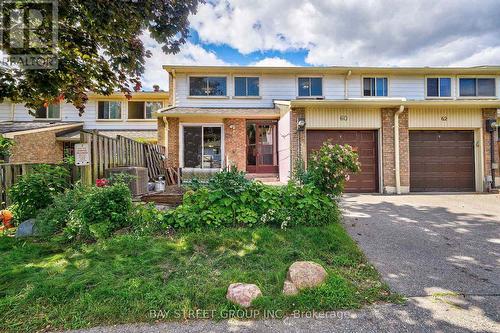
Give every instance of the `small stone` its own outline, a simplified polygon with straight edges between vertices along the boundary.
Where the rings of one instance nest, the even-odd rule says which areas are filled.
[[[283,293],[289,295],[294,295],[298,293],[298,291],[302,289],[316,287],[320,285],[325,282],[327,275],[326,270],[320,265],[316,263],[307,261],[298,261],[291,265],[288,271],[286,280],[284,284]]]
[[[296,295],[300,292],[299,291],[291,281],[285,280],[283,289],[283,293],[286,295]]]
[[[36,236],[37,234],[37,229],[35,224],[36,220],[32,218],[25,221],[20,224],[17,228],[15,236],[16,238],[29,237]]]
[[[245,308],[250,307],[253,300],[262,295],[260,289],[254,284],[233,283],[229,285],[226,296],[226,298],[232,302],[241,306]]]

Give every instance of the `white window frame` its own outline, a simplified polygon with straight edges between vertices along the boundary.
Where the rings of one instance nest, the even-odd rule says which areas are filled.
[[[386,98],[390,96],[391,96],[390,85],[390,78],[389,76],[371,75],[363,75],[365,76],[361,76],[361,88],[360,93],[362,98]],[[386,79],[387,81],[387,95],[385,96],[376,96],[378,95],[372,96],[365,96],[364,93],[364,79],[368,79],[366,78],[375,79],[375,94],[377,90],[377,79]]]
[[[181,123],[179,127],[179,162],[180,168],[190,171],[191,170],[195,171],[198,170],[222,170],[225,166],[225,147],[224,128],[224,124],[220,123]],[[201,168],[184,168],[184,127],[202,127],[202,144],[203,142],[203,127],[221,127],[221,168],[203,168],[203,162]],[[202,146],[202,157],[203,155],[204,149]]]
[[[320,98],[324,98],[324,76],[320,75],[300,75],[302,76],[297,76],[295,81],[296,83],[296,93],[297,99],[301,99]],[[299,96],[299,80],[302,79],[311,79],[313,78],[320,78],[321,80],[322,95]],[[309,89],[311,92],[311,87]]]
[[[234,75],[232,81],[232,98],[235,99],[261,99],[261,85],[262,79],[261,81],[261,76],[257,75]],[[243,96],[238,96],[236,95],[236,91],[235,82],[236,78],[258,78],[259,84],[259,95],[255,96],[249,96],[248,93],[248,83],[247,86],[247,95]]]
[[[229,97],[228,92],[230,89],[230,85],[229,87],[230,82],[229,77],[228,75],[215,74],[197,75],[199,74],[195,75],[187,75],[186,79],[187,79],[186,85],[187,89],[187,97],[193,99],[228,99]],[[196,78],[210,78],[208,77],[225,78],[226,80],[226,93],[227,94],[218,96],[212,95],[191,95],[190,82],[190,78],[193,78],[191,77]]]
[[[123,121],[124,113],[125,107],[124,109],[124,104],[122,101],[116,100],[97,100],[96,102],[96,106],[95,113],[96,121],[103,122],[121,122]],[[99,118],[99,102],[105,102],[112,103],[110,102],[120,103],[120,118]],[[128,108],[128,103],[126,106]],[[127,108],[127,113],[128,111],[128,109]]]
[[[498,81],[496,76],[492,75],[459,75],[461,76],[457,76],[457,89],[456,91],[458,100],[459,99],[489,99],[498,98]],[[495,88],[495,94],[491,96],[461,96],[460,93],[460,79],[476,79],[476,95],[478,92],[477,79],[492,79],[494,80]]]
[[[445,76],[434,75],[430,76],[425,76],[424,79],[425,99],[444,99],[442,100],[450,99],[454,99],[454,95],[455,91],[454,86],[455,88],[456,83],[453,77],[449,76]],[[450,96],[428,96],[427,93],[428,93],[427,86],[427,79],[437,78],[438,80],[438,95],[440,95],[440,82],[441,78],[450,79],[450,85],[451,83],[450,90]]]
[[[147,121],[151,122],[152,121],[156,121],[155,117],[150,118],[146,118],[146,103],[161,103],[161,108],[165,108],[165,104],[163,100],[129,100],[131,101],[127,101],[127,108],[126,112],[127,116],[127,121],[137,121],[142,122]],[[143,103],[144,107],[143,118],[135,119],[137,118],[130,118],[129,115],[129,103],[135,103],[133,102],[139,103]]]
[[[55,104],[54,102],[54,104],[59,106],[59,117],[54,118],[50,118],[48,117],[49,113],[49,104],[46,108],[45,106],[46,110],[47,117],[45,118],[40,118],[36,116],[36,111],[38,110],[35,110],[35,113],[33,117],[35,121],[46,121],[57,120],[61,120],[62,118],[62,105],[61,103]]]

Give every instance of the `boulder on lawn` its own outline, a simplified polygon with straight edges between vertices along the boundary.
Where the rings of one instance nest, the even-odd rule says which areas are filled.
[[[253,300],[262,295],[260,289],[254,284],[233,283],[229,285],[226,296],[226,298],[232,302],[237,304],[245,308],[250,307]]]
[[[16,238],[29,237],[35,236],[37,235],[36,224],[35,226],[36,220],[32,218],[25,221],[18,225],[15,236]]]
[[[284,284],[283,293],[287,295],[296,295],[301,289],[317,287],[326,281],[327,274],[326,270],[320,265],[316,263],[307,261],[299,261],[293,263],[288,270],[287,277]]]

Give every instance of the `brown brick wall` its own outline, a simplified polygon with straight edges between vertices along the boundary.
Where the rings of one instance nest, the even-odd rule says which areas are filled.
[[[486,176],[491,175],[491,148],[490,144],[491,140],[490,132],[486,131],[486,119],[497,119],[497,109],[483,109],[482,113],[483,125],[483,141],[484,153],[483,151],[484,157],[484,175]],[[498,149],[498,145],[495,141],[494,148],[495,146],[495,161],[493,162],[499,163],[498,159],[499,153]],[[494,134],[494,140],[497,141],[498,135],[497,131]],[[500,175],[499,170],[496,171],[497,176]],[[500,184],[496,184],[498,187]]]
[[[230,165],[234,165],[241,171],[246,171],[246,119],[236,119],[228,118],[223,120],[224,126],[225,163],[225,161],[229,161]]]
[[[53,130],[51,131],[45,131],[14,136],[14,144],[11,150],[11,156],[9,161],[12,163],[59,163],[63,161],[63,143],[56,141],[56,133],[61,130]]]
[[[387,187],[392,188],[396,187],[395,168],[394,130],[394,117],[398,109],[390,108],[384,108],[381,110],[382,124],[382,161],[383,183],[383,189]],[[399,115],[399,138],[400,160],[400,182],[401,186],[409,187],[409,141],[408,118],[408,108]]]
[[[303,119],[305,116],[305,108],[295,108],[290,111],[291,112],[290,117],[290,141],[291,152],[290,156],[291,160],[291,169],[292,175],[295,170],[299,155],[299,146],[300,146],[301,159],[305,162],[307,158],[306,141],[306,132],[304,131],[301,132],[297,130],[297,119],[302,117]]]
[[[179,166],[179,118],[168,118],[167,143],[166,141],[167,153],[167,167],[178,168]],[[159,143],[160,141],[160,133],[159,136]]]
[[[157,139],[158,145],[165,146],[166,146],[165,129],[165,125],[164,120],[162,117],[158,117],[157,120]]]

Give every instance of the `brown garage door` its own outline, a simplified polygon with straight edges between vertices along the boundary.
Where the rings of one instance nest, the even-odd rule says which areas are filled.
[[[336,130],[307,130],[307,148],[308,158],[310,158],[313,151],[319,149],[324,142],[328,140],[335,144],[349,144],[358,152],[361,165],[361,172],[355,175],[352,175],[345,188],[346,192],[358,192],[365,193],[378,192],[378,174],[377,141],[377,132],[373,130],[346,131]]]
[[[442,191],[473,191],[475,188],[474,173],[474,135],[473,131],[410,131],[410,190],[415,192]]]

